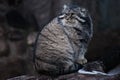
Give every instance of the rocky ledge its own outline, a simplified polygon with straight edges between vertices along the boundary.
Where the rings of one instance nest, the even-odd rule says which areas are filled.
[[[82,69],[82,70],[77,71],[79,72],[63,75],[59,76],[55,78],[50,77],[50,76],[42,75],[38,74],[40,75],[24,75],[8,79],[9,80],[120,80],[120,65],[119,65],[115,68],[113,70],[109,70],[111,71],[105,73],[103,69],[103,67],[99,61],[94,61],[96,62],[92,62],[85,65]],[[85,72],[80,72],[83,70]]]

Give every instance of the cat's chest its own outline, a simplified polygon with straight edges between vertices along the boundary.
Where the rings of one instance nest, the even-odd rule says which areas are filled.
[[[72,27],[65,27],[64,29],[66,33],[71,40],[78,41],[80,37],[79,33],[81,32],[75,31],[77,30]]]

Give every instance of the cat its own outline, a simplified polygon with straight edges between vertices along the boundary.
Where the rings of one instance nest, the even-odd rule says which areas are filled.
[[[88,44],[92,37],[93,31],[92,21],[90,16],[87,10],[84,8],[74,5],[64,5],[61,15],[60,15],[55,18],[47,25],[40,31],[37,37],[35,46],[34,61],[36,70],[40,73],[46,73],[50,75],[59,75],[68,73],[76,71],[79,69],[79,65],[83,65],[83,64],[87,63],[87,59],[84,57],[87,50],[87,48]]]

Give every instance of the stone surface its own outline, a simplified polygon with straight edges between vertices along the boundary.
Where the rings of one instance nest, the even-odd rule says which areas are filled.
[[[74,74],[70,74],[58,77],[59,78],[53,78],[46,76],[41,76],[37,77],[33,76],[28,76],[26,75],[13,78],[7,80],[119,80],[120,79],[120,75],[109,76],[95,75],[84,75],[77,73],[72,73]]]
[[[43,75],[39,75],[41,74],[34,76],[26,75],[15,77],[7,80],[119,80],[120,78],[120,65],[118,66],[109,72],[105,74],[107,75],[99,74],[85,74],[77,73],[79,72],[64,75],[59,76],[55,78],[53,78],[49,76]],[[104,71],[100,68],[103,66],[99,65],[98,66],[99,62],[97,61],[93,62],[87,64],[89,65],[86,64],[84,68],[83,66],[83,69],[89,71],[93,70],[100,71]],[[92,69],[90,68],[89,67],[89,66],[93,66]],[[95,66],[97,63],[97,67]],[[116,72],[117,70],[117,74]]]

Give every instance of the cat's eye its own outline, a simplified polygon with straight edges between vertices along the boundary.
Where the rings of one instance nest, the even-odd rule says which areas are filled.
[[[80,8],[77,8],[73,10],[76,12],[80,11]]]
[[[80,12],[85,13],[87,12],[83,10]]]
[[[87,11],[87,10],[83,8],[80,10],[82,13],[86,13]]]
[[[70,13],[65,13],[65,15],[70,15]]]

